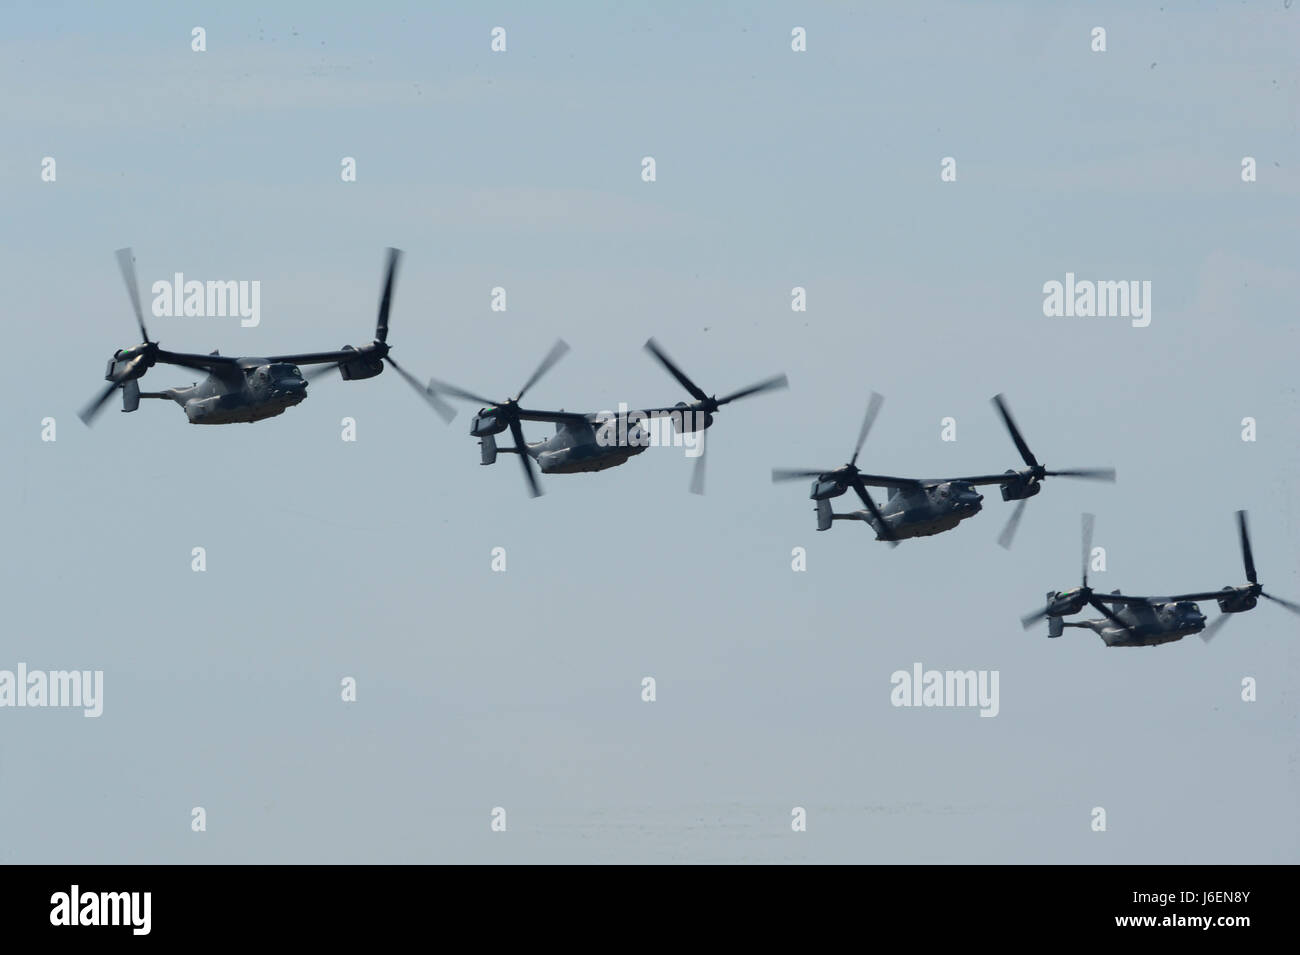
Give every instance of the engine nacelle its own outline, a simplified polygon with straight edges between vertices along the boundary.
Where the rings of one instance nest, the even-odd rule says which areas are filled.
[[[1009,469],[1006,473],[1010,478],[1008,482],[1000,485],[1001,496],[1004,501],[1019,500],[1026,499],[1038,494],[1041,490],[1041,484],[1035,481],[1031,477]]]
[[[1258,601],[1256,596],[1248,590],[1242,590],[1230,587],[1224,587],[1222,596],[1216,598],[1220,611],[1224,613],[1233,613],[1247,611],[1254,608]]]
[[[339,367],[342,380],[360,380],[375,377],[383,372],[383,358],[375,355],[358,353],[358,357],[339,362]],[[341,350],[351,352],[357,351],[352,346],[344,345]]]
[[[509,427],[509,422],[505,416],[498,413],[494,410],[480,409],[473,419],[470,432],[471,436],[482,438],[502,433]]]
[[[713,422],[712,414],[693,410],[682,401],[673,406],[678,410],[671,412],[669,416],[675,430],[679,433],[691,433],[707,429]]]
[[[825,479],[820,477],[812,481],[810,499],[818,501],[825,501],[843,495],[848,489],[848,485],[834,479]]]
[[[490,434],[482,436],[479,443],[481,450],[481,465],[491,465],[495,463],[498,452],[494,436]]]
[[[1051,615],[1055,617],[1070,616],[1082,610],[1087,601],[1087,594],[1081,590],[1070,590],[1063,592],[1052,591],[1047,594],[1047,606]]]

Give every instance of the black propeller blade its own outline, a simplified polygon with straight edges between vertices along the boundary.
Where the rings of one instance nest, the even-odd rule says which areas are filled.
[[[876,417],[883,403],[883,396],[876,392],[872,392],[869,401],[849,465],[854,466]]]
[[[860,478],[854,478],[853,486],[869,512],[877,523],[880,536],[889,543],[891,547],[896,547],[898,543],[897,538],[892,529],[870,496],[865,485]]]
[[[1027,445],[1003,395],[999,393],[991,399],[1023,460],[1030,470],[1029,474],[1021,471],[1018,480],[1035,483],[1047,476],[1062,476],[1111,482],[1116,481],[1116,471],[1111,468],[1090,468],[1049,470],[1042,466]],[[1028,496],[1021,497],[998,538],[999,545],[1006,549],[1010,548],[1019,525]]]
[[[1286,609],[1294,613],[1300,614],[1300,604],[1295,603],[1272,595],[1265,592],[1261,591],[1261,596],[1282,606]]]
[[[1121,628],[1132,637],[1137,637],[1132,628],[1115,614],[1112,610],[1095,597],[1089,599],[1088,603],[1113,623]]]
[[[1095,515],[1088,513],[1083,513],[1081,521],[1081,533],[1082,545],[1081,560],[1082,564],[1081,571],[1082,586],[1088,589],[1088,572],[1095,527]]]
[[[132,250],[128,247],[117,250],[115,254],[142,337],[141,351],[125,365],[103,390],[79,412],[79,417],[86,426],[90,426],[115,389],[130,379],[142,376],[158,352],[158,345],[150,339],[145,323]]]
[[[303,379],[309,383],[321,378],[332,371],[337,371],[340,366],[336,363],[319,365],[303,373]]]
[[[116,389],[125,382],[139,376],[137,372],[144,361],[144,356],[137,356],[128,363],[121,373],[117,376],[85,407],[78,414],[83,423],[89,426]]]
[[[504,414],[510,414],[509,408],[516,404],[522,396],[571,349],[562,339],[557,339],[548,353],[514,398],[503,401],[497,401],[448,383],[430,378],[428,388],[431,392],[444,394],[483,405],[496,407]]]
[[[1200,633],[1201,639],[1207,644],[1213,640],[1213,639],[1234,614],[1222,613],[1215,620]]]
[[[516,402],[522,399],[523,395],[571,349],[562,339],[557,339],[548,353],[514,398]]]
[[[729,394],[720,399],[710,397],[673,362],[654,338],[649,338],[644,346],[663,366],[701,405],[700,409],[709,414],[724,405],[748,396],[788,387],[788,378],[783,374],[774,376]]]
[[[700,453],[694,460],[690,488],[691,494],[703,495],[705,491],[705,452],[706,442],[700,442]]]
[[[1245,571],[1247,579],[1251,584],[1257,584],[1258,580],[1247,525],[1247,516],[1245,510],[1240,510],[1235,513],[1238,520],[1240,540]]]
[[[666,354],[653,337],[648,339],[644,346],[697,401],[708,402],[708,397]]]
[[[1248,530],[1247,513],[1243,510],[1238,510],[1236,514],[1238,521],[1244,568],[1246,573],[1247,579],[1259,595],[1277,604],[1294,613],[1300,614],[1300,605],[1285,599],[1280,598],[1263,591],[1259,584],[1258,577]]]
[[[527,448],[520,421],[517,417],[510,420],[510,430],[516,446],[530,491],[531,496],[535,498],[541,496],[542,492],[537,479],[533,471],[533,463],[531,457],[527,452]]]
[[[414,390],[429,403],[432,408],[446,423],[450,423],[456,416],[456,410],[440,399],[434,391],[427,387],[421,385],[415,377],[397,363],[389,354],[385,359]]]
[[[496,409],[494,413],[507,422],[523,467],[531,496],[538,497],[543,493],[534,471],[534,463],[527,451],[527,446],[523,435],[518,402],[571,348],[561,339],[557,339],[536,369],[525,382],[515,397],[502,401],[497,401],[448,383],[430,378],[426,389],[420,389],[437,411],[440,404],[445,410],[450,411],[440,399],[438,395],[446,395]],[[413,378],[407,377],[414,387],[419,387]]]
[[[772,469],[772,481],[776,482],[801,479],[806,479],[812,477],[817,477],[835,469],[807,470],[777,469]]]
[[[1049,608],[1045,607],[1030,614],[1021,617],[1022,627],[1027,630],[1036,623],[1049,615]]]
[[[508,403],[495,401],[444,382],[431,378],[428,383],[428,389],[432,392],[444,394],[459,398],[486,406],[502,406]]]
[[[386,274],[379,308],[375,340],[382,343],[386,342],[389,328],[389,315],[397,268],[402,254],[401,250],[390,247],[386,249],[387,257]]]
[[[1095,597],[1088,583],[1088,572],[1095,527],[1095,515],[1085,512],[1081,518],[1081,588],[1086,597],[1086,601],[1110,620],[1132,634],[1131,628]],[[1022,626],[1027,630],[1036,622],[1050,615],[1051,608],[1050,604],[1041,609],[1021,617]],[[1016,521],[1022,508],[1018,507],[1011,520]]]
[[[788,378],[783,374],[771,377],[727,395],[720,399],[708,396],[666,353],[653,337],[645,341],[645,348],[698,403],[688,410],[710,414],[724,405],[749,396],[788,387]],[[706,452],[702,443],[700,452],[693,465],[690,489],[693,494],[704,494]],[[774,480],[785,479],[776,477],[774,472]]]
[[[1039,463],[1028,447],[1005,401],[1003,394],[995,395],[992,401],[1002,418],[1024,462],[1031,468],[1036,468],[1040,467]]]
[[[144,320],[132,250],[128,247],[117,250],[115,254],[131,301],[137,322],[142,334],[142,341],[149,342],[150,340]]]
[[[851,473],[857,474],[856,461],[883,403],[884,397],[874,391],[870,397],[854,450],[847,467]],[[785,469],[775,468],[771,471],[773,483],[777,482],[810,478],[833,472],[837,468],[829,468],[817,470],[807,469]]]
[[[1086,479],[1099,480],[1113,483],[1116,479],[1116,471],[1112,468],[1095,468],[1091,469],[1043,470],[1044,476],[1066,476]]]
[[[997,542],[1003,549],[1010,549],[1027,503],[1027,498],[1022,498],[1017,503],[1011,515],[999,535]]]
[[[786,375],[780,374],[766,379],[748,387],[732,393],[714,402],[715,407],[719,407],[739,399],[753,395],[788,387],[788,379]]]

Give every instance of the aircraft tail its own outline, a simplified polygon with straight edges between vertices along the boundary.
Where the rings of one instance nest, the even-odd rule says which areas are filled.
[[[1056,616],[1049,616],[1047,619],[1049,628],[1048,633],[1048,638],[1057,638],[1063,636],[1064,622],[1063,618]],[[1051,604],[1056,595],[1052,590],[1047,593],[1047,604]]]
[[[823,531],[830,529],[834,517],[830,502],[826,500],[818,500],[816,503],[817,523],[817,531]]]
[[[141,394],[137,379],[130,379],[122,385],[122,408],[123,412],[132,412],[138,409]]]

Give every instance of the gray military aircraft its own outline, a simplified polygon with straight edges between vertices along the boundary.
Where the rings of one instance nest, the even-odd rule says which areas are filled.
[[[348,345],[337,351],[243,358],[221,356],[216,350],[207,355],[172,352],[162,349],[158,342],[150,339],[144,320],[133,257],[129,247],[115,253],[144,342],[115,352],[108,364],[105,377],[110,384],[79,413],[88,426],[116,390],[121,389],[124,413],[136,411],[142,398],[170,399],[181,406],[192,424],[251,423],[275,416],[305,400],[309,380],[337,368],[344,380],[366,379],[381,374],[385,360],[440,413],[453,411],[431,394],[390,356],[387,340],[390,307],[400,249],[387,249],[387,264],[374,341],[357,347]],[[170,364],[206,373],[206,377],[189,387],[146,392],[140,390],[139,381],[154,364]],[[313,364],[324,366],[305,378],[298,366]]]
[[[1082,587],[1048,593],[1045,607],[1022,618],[1022,625],[1027,629],[1046,616],[1049,623],[1048,637],[1060,637],[1065,627],[1087,628],[1098,634],[1107,646],[1154,646],[1178,640],[1188,635],[1198,633],[1208,643],[1232,614],[1248,611],[1256,606],[1260,595],[1300,614],[1300,606],[1264,592],[1257,579],[1244,511],[1237,511],[1242,551],[1248,584],[1238,587],[1226,586],[1221,590],[1156,597],[1130,596],[1116,590],[1109,594],[1096,594],[1088,585],[1088,564],[1091,552],[1094,517],[1090,514],[1083,515],[1083,568]],[[1221,614],[1208,629],[1196,600],[1217,600]],[[1062,618],[1079,612],[1087,604],[1100,612],[1104,619],[1068,622]]]
[[[714,412],[729,402],[788,385],[785,375],[775,376],[720,398],[707,395],[679,369],[651,337],[644,346],[686,389],[696,401],[667,407],[640,409],[617,415],[526,409],[518,404],[526,392],[569,351],[569,345],[558,339],[518,393],[505,401],[496,401],[436,379],[429,380],[427,391],[431,397],[445,395],[481,404],[471,423],[470,434],[479,439],[482,465],[494,464],[499,453],[518,454],[531,496],[536,497],[543,493],[533,469],[533,461],[544,474],[565,474],[598,471],[618,466],[650,445],[650,435],[640,421],[666,416],[679,433],[701,432],[712,425]],[[554,436],[529,444],[521,428],[523,421],[553,423],[557,427]],[[692,493],[704,493],[703,449],[696,458],[691,483]],[[498,447],[495,436],[508,430],[512,433],[513,447]]]
[[[1026,444],[1001,394],[992,399],[1027,467],[1002,473],[926,480],[862,473],[855,464],[884,398],[873,391],[850,462],[835,469],[772,469],[772,482],[813,478],[810,496],[816,502],[817,530],[829,530],[834,520],[861,520],[876,530],[876,538],[896,546],[901,539],[931,536],[951,529],[981,511],[983,496],[974,489],[982,485],[999,485],[1003,499],[1019,501],[998,539],[1000,545],[1009,549],[1028,498],[1040,493],[1042,480],[1051,475],[1115,481],[1115,469],[1048,470],[1038,462]],[[829,502],[852,488],[866,508],[848,513],[834,513]],[[887,500],[879,507],[867,491],[868,486],[887,488]]]

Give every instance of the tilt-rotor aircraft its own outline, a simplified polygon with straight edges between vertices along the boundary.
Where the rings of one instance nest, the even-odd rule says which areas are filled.
[[[643,409],[616,415],[528,409],[518,404],[526,392],[569,351],[569,346],[559,339],[516,395],[504,401],[495,401],[453,385],[431,378],[427,391],[430,398],[444,395],[482,404],[471,423],[470,434],[479,439],[482,465],[494,464],[499,453],[518,454],[530,493],[535,498],[543,493],[533,469],[534,461],[543,474],[566,474],[604,470],[621,465],[650,445],[650,435],[640,421],[667,416],[678,432],[701,432],[712,425],[714,412],[733,401],[788,385],[785,375],[778,375],[720,398],[706,394],[674,364],[652,338],[644,346],[695,399],[693,403],[680,402],[674,406]],[[555,435],[529,444],[521,428],[524,421],[555,424]],[[696,458],[690,487],[693,493],[704,493],[703,448]],[[514,446],[498,447],[495,436],[509,429]],[[450,421],[449,414],[439,411],[445,420]]]
[[[1022,625],[1027,629],[1046,616],[1049,626],[1048,637],[1061,637],[1065,627],[1090,629],[1099,635],[1107,646],[1155,646],[1197,633],[1208,643],[1232,615],[1253,609],[1261,596],[1299,614],[1299,605],[1264,592],[1258,581],[1244,511],[1237,511],[1237,515],[1244,566],[1248,583],[1240,586],[1225,586],[1222,590],[1154,597],[1124,595],[1117,590],[1109,594],[1097,594],[1088,585],[1087,576],[1094,522],[1093,514],[1083,514],[1083,569],[1082,586],[1068,590],[1048,592],[1045,607],[1022,618]],[[1221,615],[1208,628],[1196,600],[1217,600]],[[1102,614],[1103,619],[1068,622],[1062,618],[1080,612],[1086,604]]]
[[[838,468],[818,470],[772,469],[773,482],[813,478],[810,496],[816,502],[817,530],[828,530],[834,520],[862,520],[876,531],[876,539],[895,545],[902,539],[931,536],[951,529],[981,511],[983,496],[974,489],[982,485],[999,485],[1003,500],[1019,502],[997,540],[1002,547],[1010,548],[1027,499],[1039,493],[1043,479],[1049,476],[1065,476],[1114,482],[1114,469],[1049,470],[1039,463],[1026,444],[1001,393],[992,399],[1027,467],[1001,473],[954,478],[922,479],[865,474],[855,464],[884,399],[878,394],[872,393],[851,460]],[[865,509],[847,513],[834,513],[829,501],[845,493],[852,488],[864,504]],[[869,486],[886,488],[887,500],[878,506],[867,491]]]
[[[115,352],[109,361],[105,377],[109,384],[79,415],[88,426],[116,390],[121,390],[123,412],[136,412],[141,398],[169,399],[182,406],[191,424],[251,423],[281,414],[306,399],[308,381],[337,367],[344,380],[368,379],[382,373],[384,360],[441,413],[451,409],[424,388],[390,356],[387,341],[391,301],[400,250],[387,249],[387,266],[374,340],[358,347],[346,346],[336,351],[261,357],[225,357],[215,351],[206,355],[174,352],[162,349],[157,341],[150,339],[145,323],[132,253],[128,247],[115,253],[144,342]],[[154,364],[176,365],[205,373],[206,377],[188,387],[142,392],[138,381]],[[324,365],[305,378],[298,365]]]

